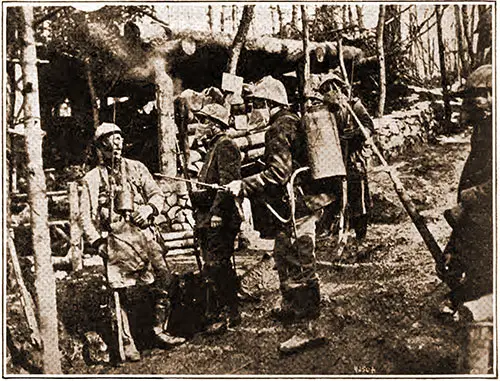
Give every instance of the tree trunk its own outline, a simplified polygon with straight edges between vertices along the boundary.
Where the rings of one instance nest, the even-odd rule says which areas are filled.
[[[238,30],[233,42],[228,63],[227,72],[236,75],[239,58],[243,47],[246,41],[251,22],[252,22],[254,14],[254,5],[245,5],[243,9],[242,17],[239,25]]]
[[[225,28],[225,22],[224,24],[225,18],[225,6],[223,5],[221,6],[220,19],[220,31],[223,32],[224,32]]]
[[[348,14],[349,26],[353,26],[355,24],[354,21],[353,14],[351,6],[347,6]]]
[[[364,19],[363,14],[363,6],[361,5],[356,5],[356,8],[358,25],[361,30],[365,29]]]
[[[155,75],[156,96],[158,108],[158,139],[159,169],[160,173],[169,176],[177,176],[176,135],[176,127],[174,117],[174,95],[173,82],[169,75],[165,72],[165,60],[159,59],[154,63]]]
[[[292,27],[295,31],[296,30],[298,29],[298,6],[296,5],[292,5],[292,17],[291,21]]]
[[[304,56],[304,69],[303,73],[304,77],[303,96],[303,100],[305,103],[306,96],[309,92],[310,88],[309,89],[310,83],[310,73],[311,63],[309,51],[310,50],[309,43],[309,34],[308,19],[306,10],[306,6],[302,5],[301,4],[302,27],[303,46]]]
[[[464,41],[464,33],[462,27],[462,19],[460,10],[460,6],[456,5],[454,7],[456,26],[457,41],[458,47],[458,52],[461,63],[463,77],[467,78],[468,74],[470,73],[469,62],[467,59],[463,39]]]
[[[208,5],[208,9],[207,13],[208,19],[208,23],[210,32],[213,33],[213,10],[212,5]]]
[[[36,48],[33,27],[33,8],[25,5],[22,9],[23,18],[22,29],[23,42],[22,57],[23,85],[25,97],[24,109],[25,123],[25,146],[27,155],[28,193],[31,216],[31,221],[33,248],[35,259],[35,289],[38,307],[38,314],[43,347],[43,374],[62,374],[59,349],[58,326],[55,280],[51,260],[51,251],[48,221],[48,206],[46,192],[45,174],[43,170],[42,151],[43,132],[40,123],[40,113]]]
[[[232,29],[234,33],[237,29],[237,7],[236,5],[232,5],[231,19],[232,23]]]
[[[347,5],[343,5],[342,8],[342,28],[346,28],[348,26],[347,11]]]
[[[438,46],[439,52],[440,69],[441,77],[441,82],[443,94],[444,108],[444,118],[445,126],[448,126],[451,120],[451,112],[450,97],[447,80],[447,75],[445,59],[445,48],[443,39],[442,22],[442,16],[443,14],[441,5],[437,5],[435,6],[437,25]]]
[[[377,27],[377,53],[379,64],[379,71],[380,75],[379,84],[379,98],[377,114],[378,117],[382,117],[384,114],[385,103],[386,93],[386,67],[385,63],[384,42],[384,35],[385,13],[385,6],[380,4],[379,9],[379,15]]]
[[[94,130],[95,128],[96,130],[99,125],[99,111],[98,109],[96,100],[97,98],[94,84],[91,70],[91,66],[87,60],[85,60],[85,69],[87,81],[89,89],[90,100],[93,118]]]
[[[469,24],[470,22],[468,10],[468,5],[462,5],[462,10],[463,30],[467,45],[467,49],[469,57],[469,69],[474,66],[474,59],[473,38],[472,29],[473,27]],[[474,8],[471,9],[474,10]]]
[[[278,4],[276,8],[277,9],[279,28],[279,37],[282,38],[283,36],[284,23],[283,20],[283,14],[280,6]]]
[[[490,6],[482,5],[478,5],[478,14],[479,14],[477,30],[478,32],[478,36],[476,54],[477,59],[476,64],[478,66],[485,64],[491,64],[492,54],[491,50],[492,46],[492,10]],[[491,49],[488,54],[487,49]]]

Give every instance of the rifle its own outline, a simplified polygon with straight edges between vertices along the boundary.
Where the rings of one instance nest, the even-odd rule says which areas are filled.
[[[424,241],[427,247],[436,263],[438,269],[446,269],[442,252],[434,237],[428,228],[423,218],[419,213],[410,197],[408,195],[403,185],[394,169],[390,167],[380,151],[374,143],[372,138],[367,130],[361,122],[350,105],[351,104],[346,104],[347,109],[358,126],[364,137],[371,146],[374,152],[380,161],[393,182],[394,188],[401,202]]]

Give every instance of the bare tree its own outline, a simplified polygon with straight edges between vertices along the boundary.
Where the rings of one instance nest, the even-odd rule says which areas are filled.
[[[279,37],[283,37],[284,22],[283,21],[283,14],[280,6],[278,5],[277,4],[276,8],[278,16],[279,30]]]
[[[491,59],[492,35],[492,10],[490,6],[484,5],[478,5],[478,22],[477,29],[478,35],[476,53],[477,60],[476,63],[477,66],[488,63],[491,63]]]
[[[363,12],[363,6],[361,5],[356,5],[357,19],[359,28],[361,29],[365,29],[364,19]]]
[[[239,25],[237,33],[234,39],[228,63],[227,72],[232,74],[236,74],[237,70],[237,66],[240,54],[243,47],[246,41],[251,22],[252,22],[254,14],[254,5],[245,5],[243,9],[242,17]]]
[[[220,19],[220,31],[223,32],[224,32],[225,28],[225,6],[223,5],[221,6]]]
[[[462,15],[460,10],[460,6],[456,5],[453,6],[455,15],[455,21],[456,31],[458,50],[459,59],[461,63],[463,77],[467,77],[470,71],[469,62],[466,56],[466,52],[464,46],[464,35],[462,27]]]
[[[469,66],[474,68],[474,58],[473,39],[473,35],[472,31],[473,29],[473,25],[470,25],[470,21],[468,9],[468,5],[462,5],[462,12],[463,30],[467,45],[467,49],[470,61]],[[474,6],[472,6],[472,11],[474,11]]]
[[[380,69],[379,92],[379,98],[377,114],[378,117],[382,117],[384,113],[386,93],[386,70],[384,48],[384,35],[385,13],[385,6],[380,4],[379,9],[379,15],[377,27],[377,53],[379,64]]]
[[[208,12],[207,10],[208,21],[210,32],[213,32],[213,9],[212,5],[208,5]]]
[[[233,32],[236,31],[237,27],[237,7],[236,5],[232,5],[231,20],[232,24],[232,28]]]
[[[42,145],[43,133],[40,122],[40,114],[37,61],[35,38],[33,28],[33,8],[25,5],[22,9],[23,20],[21,27],[21,33],[23,41],[22,60],[24,99],[25,133],[25,146],[27,155],[28,179],[28,198],[30,207],[33,248],[35,260],[35,287],[41,336],[43,345],[43,373],[48,374],[62,374],[59,347],[56,290],[55,280],[51,260],[51,251],[48,221],[48,206],[42,156]]]
[[[355,23],[354,24],[354,19],[352,10],[351,6],[347,6],[348,14],[349,26],[353,26]]]
[[[291,23],[294,30],[297,30],[298,28],[298,5],[293,5],[292,8],[292,16]]]
[[[444,119],[445,125],[449,124],[451,120],[451,113],[450,96],[448,87],[446,66],[445,57],[445,49],[443,37],[442,25],[443,7],[440,5],[435,5],[435,9],[437,24],[438,45],[439,53],[440,68],[441,78],[441,84],[443,93],[444,109]]]

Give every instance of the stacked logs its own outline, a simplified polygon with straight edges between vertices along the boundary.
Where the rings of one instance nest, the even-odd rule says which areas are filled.
[[[265,133],[267,129],[249,130],[241,130],[229,129],[228,134],[234,141],[241,151],[242,165],[248,166],[253,164],[263,157],[264,153]],[[195,177],[201,169],[207,152],[204,147],[199,147],[190,150],[190,156],[188,166],[190,173]],[[195,131],[189,129],[191,134],[189,138],[190,145],[194,140]]]

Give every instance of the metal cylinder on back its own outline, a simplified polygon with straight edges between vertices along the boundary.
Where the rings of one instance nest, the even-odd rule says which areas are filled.
[[[315,180],[337,176],[346,176],[346,170],[343,158],[341,144],[336,123],[334,114],[324,105],[318,105],[309,107],[306,112],[303,119],[304,128],[307,139],[307,149],[312,178]]]

